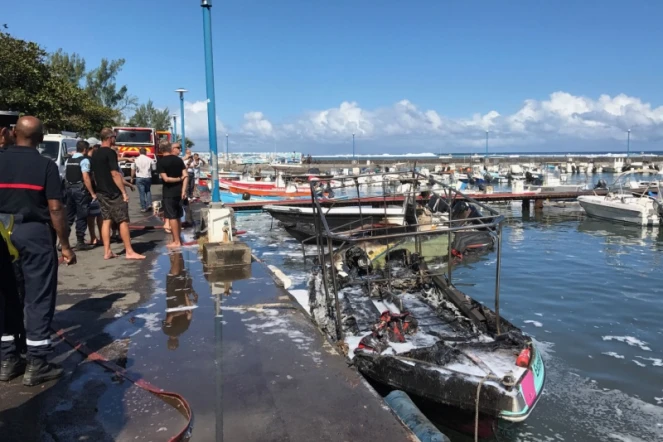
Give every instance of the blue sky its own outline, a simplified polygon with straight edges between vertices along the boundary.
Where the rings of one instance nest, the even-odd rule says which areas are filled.
[[[646,148],[663,148],[663,89],[660,85],[663,60],[659,55],[663,34],[663,3],[640,1],[451,1],[340,0],[331,2],[319,0],[215,0],[212,8],[219,131],[231,133],[232,144],[239,148],[265,150],[337,151],[351,149],[351,132],[357,132],[357,144],[374,153],[388,151],[457,151],[481,149],[486,129],[491,131],[491,145],[500,150],[624,148],[624,131],[631,127],[633,144]],[[76,0],[16,2],[2,14],[13,36],[36,41],[50,50],[62,49],[83,55],[91,68],[103,57],[128,60],[119,80],[143,101],[151,98],[157,106],[178,110],[175,88],[186,87],[188,131],[201,147],[207,145],[201,8],[198,0],[127,1],[95,2]]]

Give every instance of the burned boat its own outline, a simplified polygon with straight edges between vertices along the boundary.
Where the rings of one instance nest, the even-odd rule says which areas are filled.
[[[542,394],[545,377],[545,367],[539,351],[530,337],[499,315],[499,289],[501,258],[501,234],[504,218],[495,211],[442,184],[443,191],[435,196],[443,210],[452,211],[445,225],[430,229],[423,223],[409,226],[411,230],[390,232],[383,226],[379,235],[336,232],[325,227],[324,212],[317,200],[313,200],[314,209],[319,218],[317,261],[309,281],[309,312],[320,329],[343,350],[359,371],[372,380],[434,402],[514,422],[522,422],[529,416]],[[452,282],[453,264],[472,254],[487,253],[492,250],[497,254],[495,281],[495,307],[493,311],[456,288]],[[438,248],[437,259],[422,255],[422,244],[432,237],[447,237],[445,250]],[[379,241],[386,249],[380,262],[371,255]],[[413,248],[399,247],[398,242],[406,237],[415,243]],[[345,243],[339,248],[328,247],[334,242]],[[481,207],[483,214],[472,207]]]

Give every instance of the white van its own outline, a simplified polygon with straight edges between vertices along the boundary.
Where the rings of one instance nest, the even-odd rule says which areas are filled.
[[[62,179],[64,180],[65,170],[65,162],[75,151],[78,140],[75,134],[49,134],[44,136],[43,142],[39,144],[38,149],[40,154],[55,161],[57,165]]]

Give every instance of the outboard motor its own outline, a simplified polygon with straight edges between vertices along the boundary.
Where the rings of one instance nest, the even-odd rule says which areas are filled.
[[[608,185],[605,179],[600,179],[595,186],[594,189],[608,189]]]
[[[463,201],[455,201],[452,205],[451,219],[462,219],[467,218],[469,214],[470,206],[467,202]]]
[[[373,270],[372,263],[364,249],[356,246],[347,250],[345,254],[345,262],[348,267],[352,269],[357,269],[358,275],[367,275]]]
[[[428,201],[428,208],[434,213],[445,213],[449,212],[449,206],[445,199],[433,193],[430,197]]]
[[[325,190],[326,195],[327,193],[327,198],[331,198],[330,199],[335,197],[335,193],[333,191],[329,182],[328,181]]]

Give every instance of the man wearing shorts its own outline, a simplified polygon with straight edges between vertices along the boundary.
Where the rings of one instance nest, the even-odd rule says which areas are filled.
[[[158,172],[163,183],[162,195],[163,199],[162,203],[164,212],[164,217],[168,220],[173,240],[167,247],[173,248],[181,246],[180,231],[181,233],[181,219],[183,215],[182,200],[186,199],[186,184],[188,180],[188,176],[184,162],[179,156],[179,150],[173,151],[171,144],[167,142],[163,142],[160,146],[160,151],[167,154],[158,161]]]
[[[104,246],[104,259],[116,258],[110,247],[111,223],[118,223],[121,238],[125,248],[125,255],[126,259],[140,260],[146,257],[137,253],[132,248],[128,224],[129,220],[128,205],[129,198],[125,190],[125,183],[118,171],[117,153],[112,149],[115,139],[115,134],[111,128],[104,128],[101,132],[101,146],[92,157],[91,169],[94,175],[96,187],[96,193],[100,206],[103,220],[102,229],[102,239]]]

